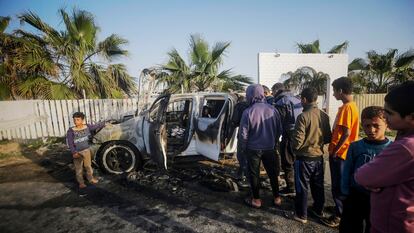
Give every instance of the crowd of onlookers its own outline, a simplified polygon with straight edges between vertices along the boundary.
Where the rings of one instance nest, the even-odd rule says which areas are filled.
[[[239,127],[237,153],[240,166],[239,172],[240,184],[250,186],[251,194],[244,202],[251,207],[259,208],[263,205],[260,196],[260,168],[262,164],[269,178],[273,194],[273,204],[280,208],[283,196],[295,197],[295,213],[289,217],[302,223],[307,224],[308,213],[330,227],[339,227],[339,231],[346,233],[369,232],[414,232],[414,81],[409,81],[391,89],[385,97],[385,107],[371,106],[363,109],[361,115],[352,97],[352,83],[349,78],[343,77],[333,81],[333,96],[344,104],[338,110],[332,130],[329,117],[324,111],[319,109],[316,102],[318,94],[314,88],[302,89],[299,98],[280,83],[276,83],[270,91],[267,87],[257,84],[248,86],[245,101],[238,101],[235,107],[232,122],[235,127]],[[76,177],[80,188],[86,188],[83,176],[84,167],[89,183],[95,184],[99,181],[93,177],[89,139],[92,131],[104,127],[103,123],[92,125],[84,124],[84,113],[77,112],[73,116],[75,126],[68,130],[67,141],[72,153],[76,172]],[[324,186],[324,145],[328,145],[330,176],[333,199],[335,203],[335,213],[329,217],[324,214],[325,195]],[[388,128],[398,131],[394,143],[384,135]],[[283,190],[279,190],[279,171],[283,169],[286,186]],[[308,209],[308,190],[313,198],[313,205]],[[366,136],[358,141],[360,125]],[[203,109],[203,114],[209,114],[208,109]]]
[[[280,208],[284,196],[295,197],[295,211],[291,218],[305,224],[309,214],[318,219],[324,224],[331,227],[339,227],[340,232],[354,233],[359,232],[414,232],[414,81],[409,81],[390,89],[385,98],[385,106],[369,106],[360,112],[352,97],[352,81],[346,77],[341,77],[332,83],[334,97],[343,103],[338,110],[331,130],[331,123],[328,115],[318,108],[317,101],[318,92],[312,88],[302,89],[298,98],[280,83],[275,84],[271,91],[265,86],[254,84],[247,87],[245,101],[240,101],[235,107],[232,121],[234,125],[239,127],[237,156],[240,166],[239,174],[240,182],[244,182],[250,186],[251,195],[244,200],[249,207],[259,208],[263,205],[260,196],[260,168],[262,164],[269,178],[273,194],[273,204]],[[335,205],[335,213],[327,217],[324,212],[325,197],[324,186],[324,153],[327,144],[332,194]],[[280,170],[283,170],[286,187],[280,191],[278,179]],[[397,131],[397,135],[393,142],[385,135],[387,128]],[[308,190],[313,198],[313,205],[308,208]],[[360,125],[366,136],[359,140]]]

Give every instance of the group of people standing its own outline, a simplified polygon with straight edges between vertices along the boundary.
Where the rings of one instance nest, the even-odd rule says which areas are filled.
[[[311,87],[303,89],[298,98],[280,83],[273,85],[271,92],[267,87],[257,84],[249,85],[246,91],[246,101],[239,102],[235,107],[232,122],[239,127],[237,156],[240,166],[240,179],[248,181],[252,193],[244,200],[247,205],[254,208],[259,208],[263,205],[260,196],[260,165],[262,164],[269,178],[273,196],[272,203],[277,207],[281,206],[283,196],[295,196],[295,211],[291,218],[302,223],[307,223],[308,213],[329,227],[339,227],[339,232],[414,232],[414,103],[414,81],[409,81],[395,87],[385,96],[385,107],[372,106],[364,108],[360,116],[358,108],[352,97],[352,81],[346,77],[342,77],[332,82],[333,96],[344,104],[339,108],[331,131],[329,116],[317,106],[317,91]],[[335,213],[329,217],[324,214],[325,195],[324,186],[324,156],[326,145],[329,156],[329,165],[331,177],[332,196],[335,203]],[[384,135],[387,128],[398,131],[394,143]],[[279,190],[278,176],[283,169],[286,186],[285,190]],[[308,193],[310,189],[314,204],[308,209]],[[366,136],[358,141],[360,124]]]

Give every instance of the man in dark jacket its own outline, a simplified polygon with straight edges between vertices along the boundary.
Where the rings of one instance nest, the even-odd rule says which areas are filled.
[[[246,198],[245,201],[250,207],[260,208],[262,203],[259,194],[260,161],[261,163],[261,160],[269,178],[273,193],[274,199],[273,201],[275,205],[280,206],[281,200],[279,194],[278,177],[279,173],[278,168],[278,160],[275,155],[275,144],[276,138],[279,138],[282,131],[282,126],[280,122],[280,117],[275,108],[266,103],[263,88],[260,84],[253,84],[248,87],[246,91],[246,96],[249,107],[243,113],[241,120],[239,134],[240,132],[241,149],[246,152],[248,163],[249,178],[251,187],[252,197]]]
[[[248,187],[248,184],[246,179],[247,169],[247,159],[241,148],[241,141],[242,140],[238,139],[237,146],[237,153],[236,153],[239,164],[238,178],[239,180],[238,185],[241,187]],[[243,96],[238,96],[238,103],[235,105],[231,121],[234,128],[240,127],[240,123],[244,110],[248,108],[249,106],[247,102],[245,100]],[[238,136],[240,135],[239,133]]]
[[[268,103],[273,105],[278,111],[281,117],[282,124],[284,130],[282,134],[282,139],[277,147],[279,151],[281,160],[281,167],[284,173],[284,177],[286,182],[286,188],[279,193],[283,196],[295,196],[294,176],[294,172],[293,165],[295,160],[295,156],[291,144],[292,138],[292,134],[297,116],[302,112],[301,100],[295,96],[292,92],[286,89],[282,83],[276,83],[272,88],[273,99],[269,99]]]

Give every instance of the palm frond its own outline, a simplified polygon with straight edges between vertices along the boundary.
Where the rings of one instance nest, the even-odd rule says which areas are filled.
[[[349,42],[347,41],[343,42],[342,44],[336,45],[327,52],[327,53],[334,54],[347,52],[346,51],[349,45]]]
[[[127,40],[115,34],[112,34],[104,40],[98,43],[98,53],[110,61],[118,57],[122,56],[126,56],[128,55],[128,51],[127,50],[123,50],[121,46],[125,45],[129,42]]]
[[[5,31],[9,24],[11,18],[10,17],[6,17],[0,16],[0,33],[3,33]]]
[[[353,60],[348,66],[348,71],[362,70],[366,69],[368,65],[364,59],[360,58],[357,58]]]
[[[408,67],[409,66],[413,64],[414,60],[414,49],[410,49],[397,57],[395,63],[395,67],[400,68]]]

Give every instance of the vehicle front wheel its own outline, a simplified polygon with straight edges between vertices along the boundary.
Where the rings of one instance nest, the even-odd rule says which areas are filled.
[[[131,146],[124,143],[118,142],[111,142],[104,146],[100,151],[98,161],[99,166],[106,172],[112,174],[121,174],[133,171],[135,168],[140,166],[142,162],[139,152]]]

